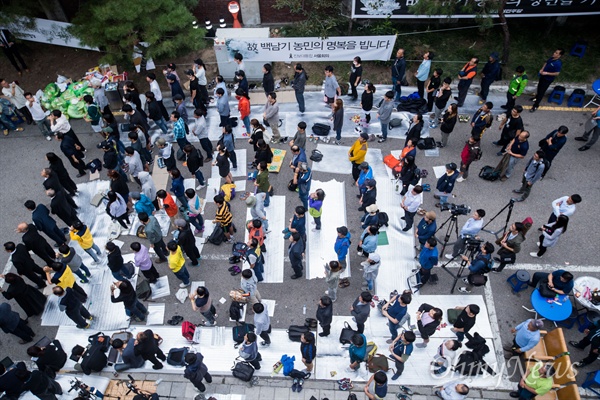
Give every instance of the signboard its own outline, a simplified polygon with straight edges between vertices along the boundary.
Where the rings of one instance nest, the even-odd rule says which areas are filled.
[[[272,62],[279,61],[289,62],[304,61],[346,61],[351,60],[356,56],[360,56],[362,60],[390,60],[396,37],[392,36],[339,37],[319,38],[314,37],[308,38],[251,38],[227,38],[224,44],[227,50],[229,59],[232,60],[235,53],[241,53],[246,61]]]
[[[20,25],[18,29],[12,29],[12,33],[20,39],[24,40],[37,42],[82,49],[99,51],[98,49],[89,47],[82,44],[79,40],[69,33],[67,29],[72,25],[67,23],[43,19],[34,18],[35,25],[32,29],[26,28]],[[7,28],[11,29],[9,25]]]
[[[505,11],[506,17],[537,17],[591,15],[600,14],[600,0],[507,0]],[[390,14],[393,19],[425,18],[447,18],[447,15],[415,15],[409,9],[419,1],[417,0],[352,0],[352,18],[370,19],[375,18],[387,18]],[[462,6],[470,5],[476,7],[481,6],[484,0],[451,0]],[[467,12],[452,14],[452,18],[472,18],[475,16]]]

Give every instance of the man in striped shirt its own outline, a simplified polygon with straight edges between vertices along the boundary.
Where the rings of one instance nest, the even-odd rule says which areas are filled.
[[[219,223],[223,229],[225,237],[227,238],[227,243],[233,243],[234,240],[233,235],[233,217],[230,211],[230,206],[224,199],[223,195],[217,195],[214,197],[214,201],[217,206],[216,216],[212,223]]]

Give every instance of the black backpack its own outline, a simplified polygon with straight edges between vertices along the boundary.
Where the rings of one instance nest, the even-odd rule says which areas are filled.
[[[289,181],[287,187],[289,191],[295,192],[298,187],[298,185],[297,184],[293,182],[293,179]]]
[[[417,147],[422,150],[424,150],[435,149],[436,147],[435,139],[431,137],[426,137],[428,138],[423,138],[419,139],[417,143]]]
[[[413,171],[413,177],[409,183],[414,186],[418,183],[422,176],[421,175],[421,171],[419,168],[415,167],[415,168]]]
[[[252,379],[255,371],[251,364],[247,362],[237,362],[232,369],[232,375],[237,378],[245,382],[250,382]]]
[[[249,332],[250,332],[254,331],[255,327],[253,324],[244,323],[241,325],[237,325],[232,328],[232,337],[235,343],[239,345],[240,344],[244,341],[244,336]]]
[[[500,171],[496,170],[494,167],[490,166],[485,166],[480,170],[479,175],[479,177],[485,180],[491,181],[495,181],[499,179],[500,177]]]
[[[189,347],[183,347],[181,348],[173,348],[169,350],[166,361],[169,365],[176,366],[185,366],[185,357],[189,351]]]
[[[323,154],[318,149],[314,149],[311,154],[310,156],[310,160],[317,162],[320,162],[323,158]]]
[[[315,123],[312,128],[313,133],[318,136],[327,136],[332,128],[327,124],[319,123]]]
[[[302,334],[303,334],[310,331],[310,330],[307,326],[303,325],[304,326],[296,325],[292,325],[287,329],[288,336],[290,340],[296,342],[300,342]]]
[[[377,224],[380,229],[383,226],[389,226],[389,217],[387,213],[383,212],[378,212],[378,220]]]
[[[244,306],[243,304],[236,301],[232,301],[232,302],[229,309],[230,318],[237,322],[238,321],[240,320],[242,315],[242,311]]]
[[[207,242],[217,245],[219,245],[225,241],[225,236],[223,228],[219,225],[215,225],[213,231],[209,236],[207,239]]]

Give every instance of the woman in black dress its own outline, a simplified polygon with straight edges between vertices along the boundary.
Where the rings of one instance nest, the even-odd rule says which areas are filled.
[[[273,153],[268,143],[267,143],[262,139],[261,138],[258,142],[258,150],[256,151],[255,158],[255,164],[257,165],[264,161],[269,165],[272,161],[273,157]]]
[[[230,167],[228,153],[224,146],[218,146],[218,153],[216,159],[213,163],[213,165],[218,167],[220,177],[225,179],[228,184],[232,183],[232,176],[230,172]]]
[[[0,288],[0,291],[7,300],[14,299],[27,315],[28,318],[32,316],[41,314],[43,312],[46,301],[46,296],[41,292],[32,286],[28,285],[19,275],[12,273],[8,273],[5,275],[0,277],[3,277],[8,285],[9,285],[5,291]]]
[[[75,196],[77,191],[77,187],[75,183],[71,178],[62,161],[55,153],[51,152],[46,154],[46,158],[52,171],[57,174],[58,179],[60,183],[70,196]]]

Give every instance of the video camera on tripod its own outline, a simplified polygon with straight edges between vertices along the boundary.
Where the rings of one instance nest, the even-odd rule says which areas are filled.
[[[174,396],[170,396],[162,395],[159,397],[159,395],[155,393],[151,393],[145,390],[140,389],[136,386],[134,378],[128,374],[129,381],[124,382],[128,390],[127,395],[128,395],[132,392],[136,394],[133,400],[159,400],[159,398],[177,398]],[[162,379],[156,382],[158,385]]]
[[[466,252],[470,252],[472,254],[477,253],[478,250],[479,252],[480,247],[484,242],[484,240],[478,239],[475,237],[471,236],[467,236],[465,239],[465,248]]]
[[[89,386],[75,377],[69,381],[72,387],[68,391],[69,393],[74,390],[77,390],[78,397],[83,399],[90,400],[102,399],[105,397],[112,397],[110,396],[106,396],[101,392],[95,388]]]
[[[442,203],[444,204],[440,204],[440,210],[443,211],[450,211],[452,215],[467,215],[471,212],[471,208],[465,204],[457,205],[453,203]]]

